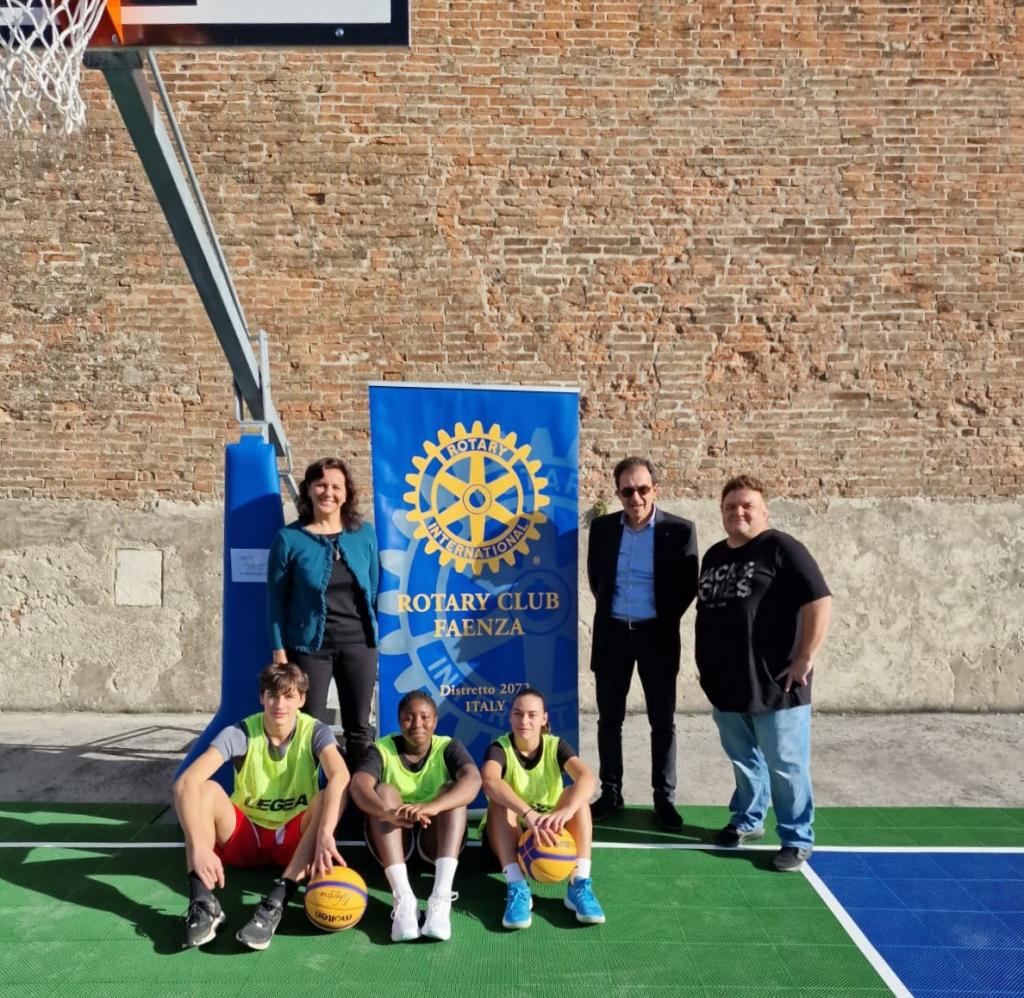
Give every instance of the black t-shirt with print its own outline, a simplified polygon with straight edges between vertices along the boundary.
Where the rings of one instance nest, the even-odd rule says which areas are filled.
[[[730,548],[724,540],[714,545],[704,555],[699,576],[696,623],[696,658],[701,684],[710,702],[720,710],[759,713],[807,704],[811,702],[811,676],[806,687],[795,684],[787,696],[776,677],[787,667],[799,639],[800,607],[831,594],[817,564],[804,545],[786,533],[769,528],[740,548]]]

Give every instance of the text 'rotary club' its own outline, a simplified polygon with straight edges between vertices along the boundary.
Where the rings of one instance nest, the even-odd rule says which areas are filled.
[[[495,594],[482,592],[454,594],[434,593],[399,594],[397,598],[398,613],[475,614],[471,616],[448,617],[437,616],[434,621],[434,637],[508,637],[524,635],[524,630],[518,613],[552,612],[559,609],[561,601],[560,593],[553,591],[508,591]]]

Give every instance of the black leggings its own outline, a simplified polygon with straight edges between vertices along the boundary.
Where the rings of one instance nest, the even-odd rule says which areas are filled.
[[[374,686],[377,676],[378,651],[363,644],[344,644],[334,649],[308,653],[289,650],[289,660],[300,666],[310,679],[304,711],[318,719],[327,722],[327,701],[332,675],[337,686],[342,726],[344,732],[349,768],[353,771],[374,739],[374,732],[369,720]]]

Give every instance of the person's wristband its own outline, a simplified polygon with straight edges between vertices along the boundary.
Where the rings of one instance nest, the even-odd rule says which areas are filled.
[[[526,819],[529,813],[534,810],[532,807],[528,807],[523,813],[522,816],[525,820]]]

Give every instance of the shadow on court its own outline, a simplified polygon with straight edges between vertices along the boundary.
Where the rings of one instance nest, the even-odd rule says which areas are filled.
[[[156,724],[131,727],[111,733],[77,739],[70,743],[58,729],[48,733],[46,724],[41,724],[33,739],[26,741],[6,740],[0,743],[0,800],[51,800],[65,802],[131,801],[135,803],[154,803],[169,800],[171,782],[184,754],[202,731],[200,727]]]

